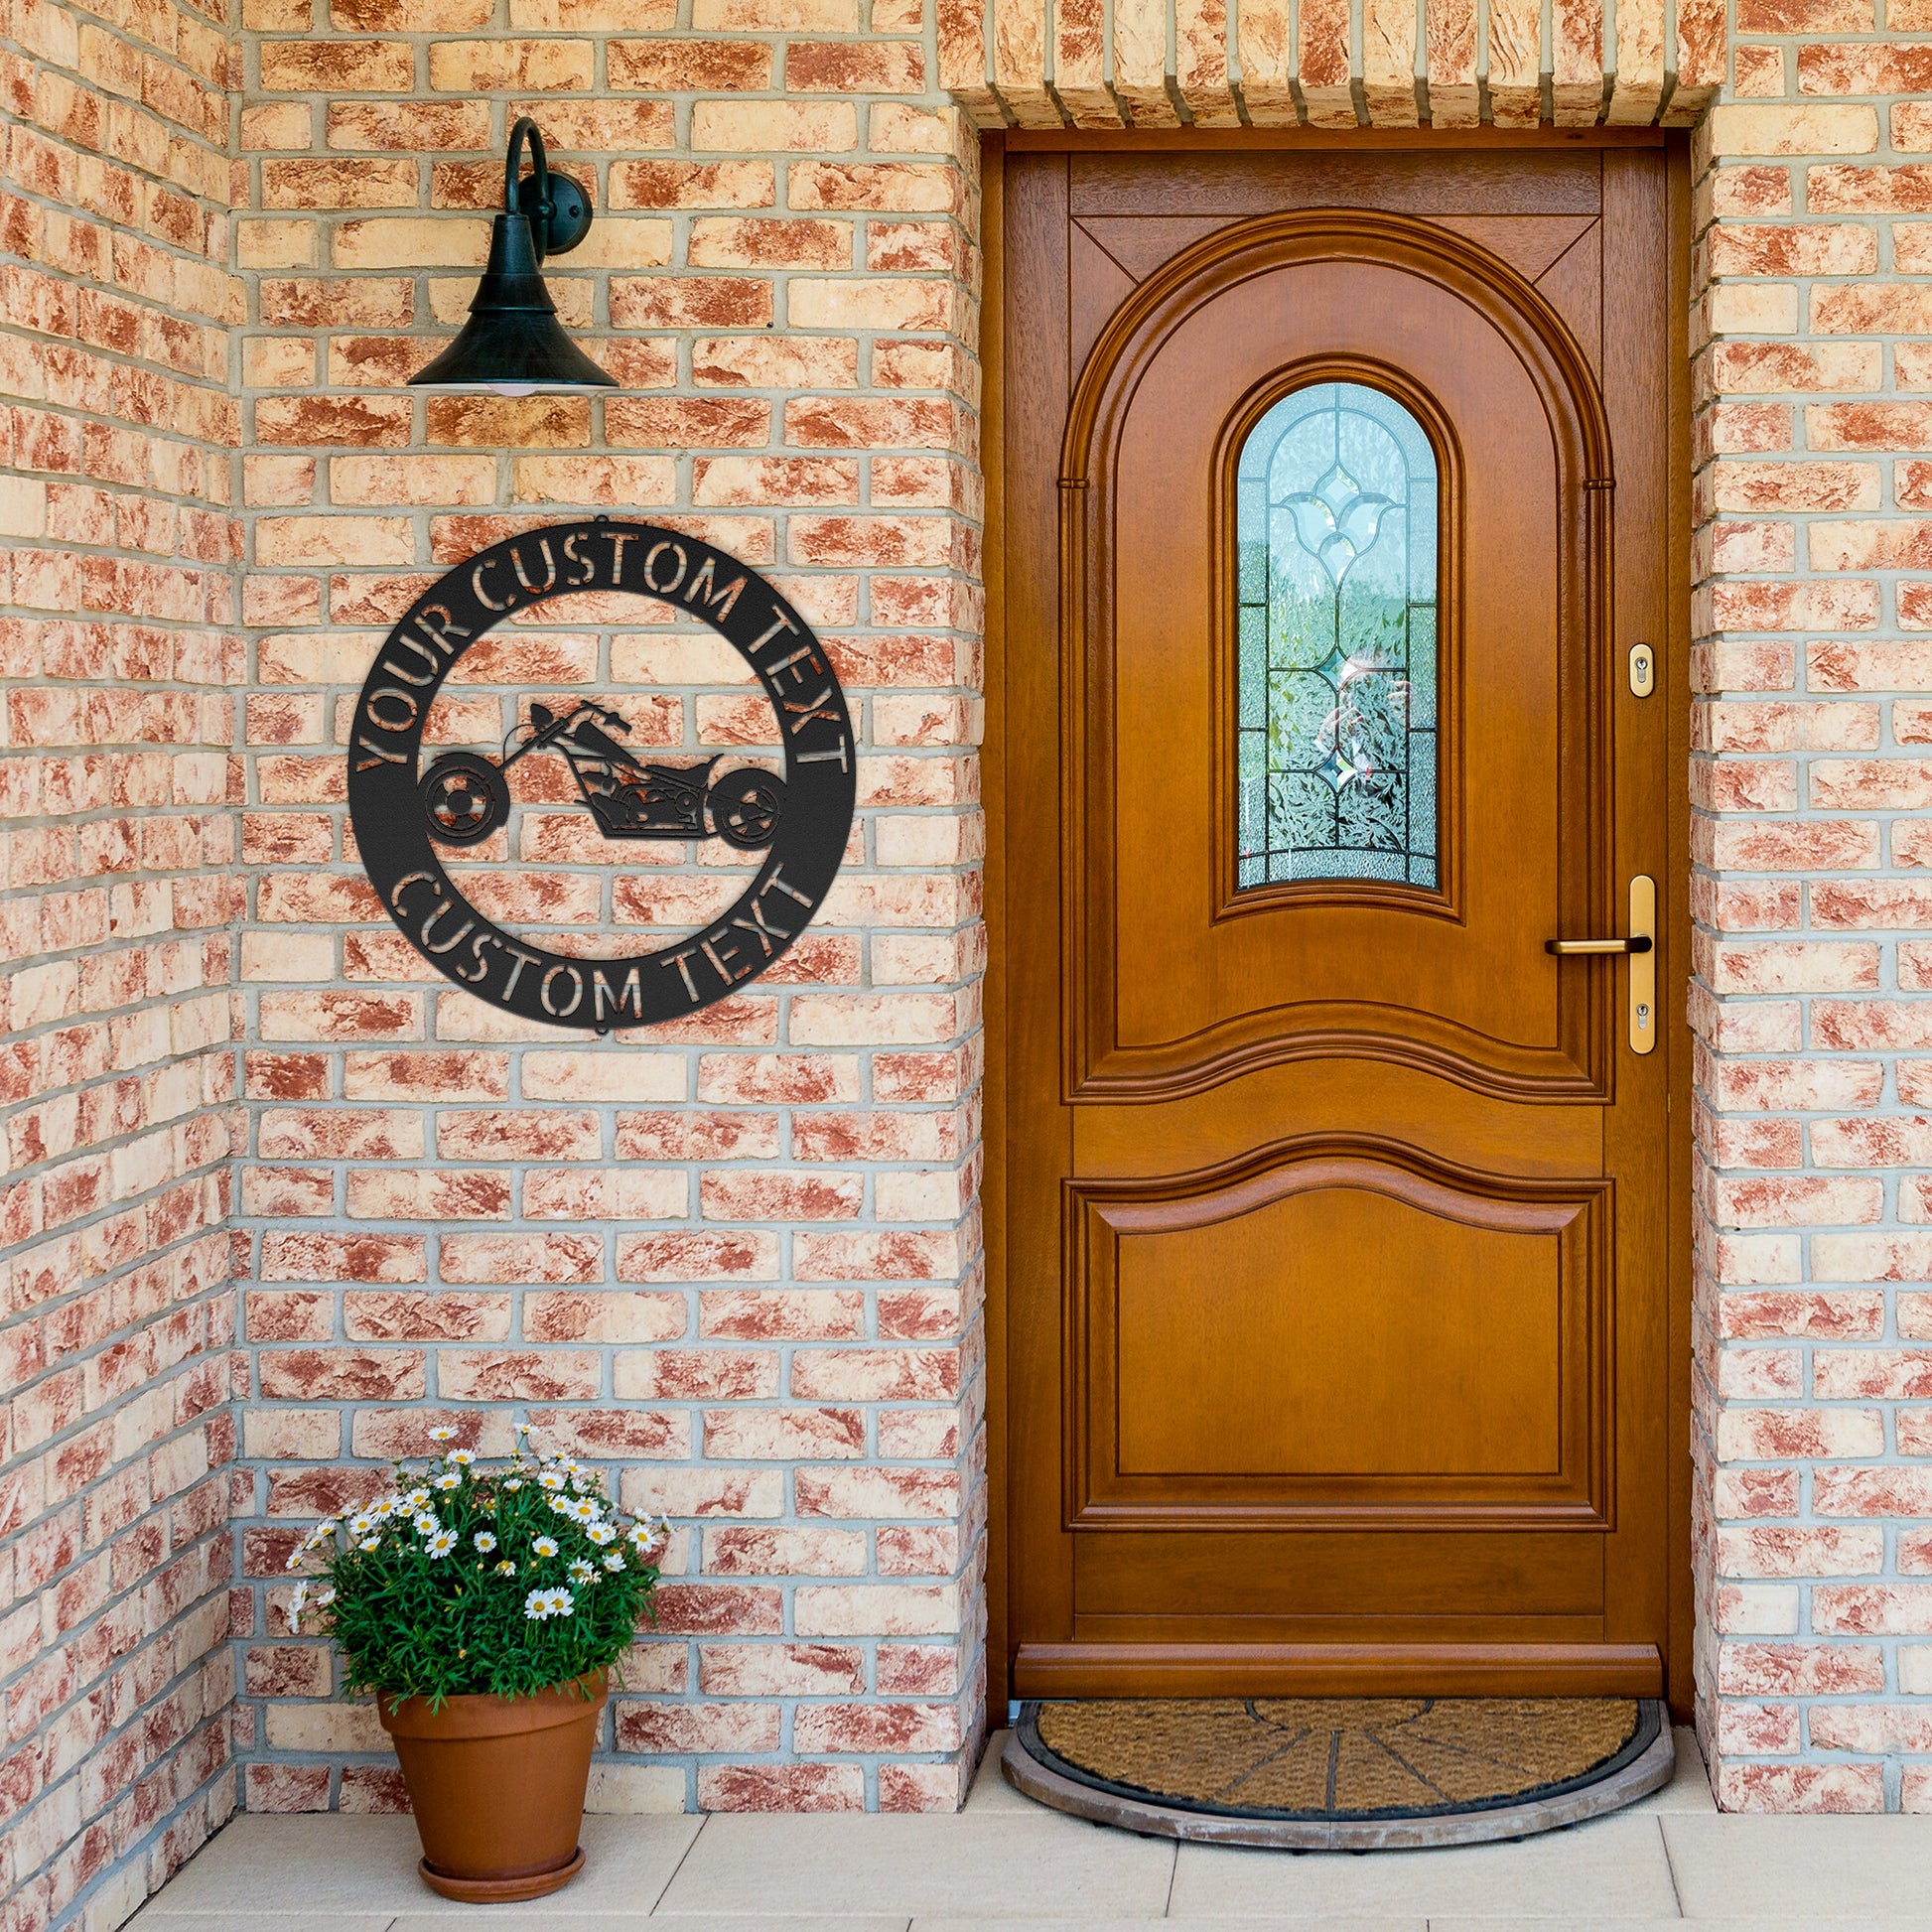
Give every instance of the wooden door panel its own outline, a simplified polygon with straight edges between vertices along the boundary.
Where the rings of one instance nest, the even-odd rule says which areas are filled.
[[[1558,259],[1534,278],[1539,291],[1565,320],[1593,371],[1600,376],[1602,363],[1602,224],[1593,222]]]
[[[1069,606],[1066,770],[1074,785],[1064,829],[1074,998],[1069,1096],[1093,1102],[1176,1097],[1290,1056],[1350,1050],[1424,1061],[1478,1089],[1574,1098],[1601,1093],[1613,1035],[1606,976],[1576,972],[1545,955],[1543,939],[1608,917],[1610,823],[1590,805],[1603,776],[1606,650],[1596,593],[1607,437],[1588,374],[1556,313],[1438,226],[1367,214],[1291,216],[1221,228],[1138,290],[1089,357],[1063,463],[1081,488],[1063,493],[1063,547],[1082,596]],[[1354,376],[1391,393],[1431,431],[1441,484],[1440,887],[1426,892],[1350,882],[1234,892],[1232,468],[1247,428],[1275,398],[1305,384]],[[1121,970],[1126,957],[1160,959],[1160,972]]]
[[[1675,1034],[1646,1060],[1629,1053],[1620,963],[1549,956],[1546,938],[1618,933],[1632,872],[1666,877],[1663,704],[1635,705],[1617,671],[1642,612],[1661,611],[1668,477],[1658,411],[1670,354],[1660,251],[1668,204],[1661,151],[1217,152],[1010,156],[1006,178],[1008,397],[1006,762],[1012,1034],[1007,1173],[1014,1687],[1024,1695],[1655,1690],[1664,1646],[1669,1396],[1664,1114]],[[1434,465],[1434,851],[1410,873],[1252,872],[1234,762],[1247,593],[1237,596],[1236,466],[1253,426],[1316,384],[1357,385],[1399,404]],[[1660,989],[1680,942],[1660,934]]]
[[[1067,1183],[1070,1308],[1066,1453],[1071,1527],[1160,1530],[1238,1522],[1258,1529],[1288,1523],[1603,1525],[1608,1386],[1597,1300],[1609,1223],[1608,1184],[1600,1179],[1523,1180],[1436,1169],[1404,1149],[1313,1145],[1229,1174]]]
[[[1231,1112],[1216,1087],[1168,1098],[1162,1103],[1163,1142],[1177,1173],[1222,1167],[1253,1152],[1255,1120],[1292,1122],[1299,1133],[1311,1137],[1347,1135],[1368,1118],[1380,1123],[1386,1136],[1425,1159],[1492,1173],[1507,1167],[1521,1175],[1567,1175],[1587,1172],[1602,1158],[1602,1126],[1592,1113],[1552,1107],[1542,1115],[1542,1132],[1526,1147],[1514,1099],[1458,1089],[1453,1104],[1446,1106],[1442,1078],[1433,1068],[1383,1059],[1309,1055],[1250,1071],[1241,1082],[1243,1107]],[[1147,1124],[1139,1109],[1080,1105],[1072,1113],[1071,1172],[1094,1176],[1144,1174],[1147,1165]]]
[[[1076,1566],[1082,1617],[1267,1618],[1286,1624],[1373,1618],[1401,1618],[1456,1625],[1438,1632],[1442,1641],[1473,1637],[1482,1618],[1595,1618],[1603,1605],[1600,1544],[1565,1534],[1335,1534],[1311,1531],[1296,1535],[1204,1533],[1170,1539],[1158,1548],[1122,1537],[1078,1537]],[[1319,1641],[1312,1631],[1282,1628],[1281,1641]],[[1330,1628],[1327,1640],[1343,1640],[1346,1631]],[[1202,1641],[1223,1640],[1197,1631]]]
[[[1169,1476],[1183,1494],[1187,1475],[1368,1477],[1552,1474],[1561,1466],[1563,1225],[1529,1231],[1482,1226],[1364,1187],[1338,1184],[1276,1200],[1215,1226],[1120,1234],[1117,1246],[1115,1416],[1120,1476]]]
[[[1603,198],[1601,152],[1587,148],[1433,154],[1336,149],[1311,149],[1294,155],[1173,150],[1138,161],[1115,154],[1077,154],[1061,161],[1068,212],[1076,219],[1122,215],[1182,217],[1260,215],[1297,207],[1392,208],[1415,214],[1499,215],[1597,214]]]
[[[1528,281],[1536,283],[1597,224],[1594,215],[1495,216],[1433,213],[1427,217],[1469,239],[1506,262]]]

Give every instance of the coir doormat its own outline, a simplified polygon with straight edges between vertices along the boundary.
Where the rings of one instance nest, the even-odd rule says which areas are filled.
[[[1621,1807],[1668,1781],[1672,1763],[1671,1732],[1661,1703],[1626,1699],[1500,1698],[1262,1699],[1055,1701],[1026,1704],[1004,1764],[1010,1782],[1048,1805],[1146,1833],[1298,1849],[1405,1847],[1523,1836]]]

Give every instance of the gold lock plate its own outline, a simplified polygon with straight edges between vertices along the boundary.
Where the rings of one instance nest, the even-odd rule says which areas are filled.
[[[1647,698],[1654,688],[1655,660],[1652,646],[1639,641],[1630,648],[1628,663],[1629,685],[1632,695],[1638,698]]]
[[[1638,874],[1630,880],[1628,932],[1631,940],[1643,939],[1646,943],[1642,951],[1631,949],[1627,962],[1629,1028],[1628,1036],[1632,1053],[1649,1054],[1657,1041],[1655,925],[1656,921],[1656,888],[1652,878]]]

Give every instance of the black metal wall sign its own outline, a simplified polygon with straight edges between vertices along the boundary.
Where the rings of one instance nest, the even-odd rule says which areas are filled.
[[[547,525],[491,546],[443,576],[390,632],[355,704],[348,763],[348,798],[358,849],[367,874],[402,934],[442,974],[482,998],[530,1019],[603,1032],[676,1018],[717,1001],[769,966],[806,925],[838,873],[852,822],[857,784],[853,733],[842,689],[813,630],[763,577],[706,543],[658,526],[600,518]],[[722,759],[649,763],[618,741],[630,730],[619,704],[588,699],[560,712],[534,701],[495,757],[451,750],[420,764],[421,734],[437,691],[466,650],[512,611],[579,592],[642,593],[699,618],[735,646],[756,674],[782,728],[783,778],[751,763],[715,773]],[[560,955],[514,938],[468,901],[445,868],[442,855],[482,844],[509,818],[508,767],[537,755],[564,758],[600,830],[609,841],[718,838],[738,850],[764,854],[750,885],[729,909],[698,933],[652,951],[599,959]]]

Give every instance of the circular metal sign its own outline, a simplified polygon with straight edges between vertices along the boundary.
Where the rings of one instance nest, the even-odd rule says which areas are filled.
[[[350,734],[347,794],[360,860],[386,910],[416,950],[455,984],[523,1018],[602,1032],[676,1018],[721,999],[779,958],[816,910],[840,868],[852,822],[856,790],[853,733],[844,693],[811,628],[763,577],[702,541],[658,526],[599,518],[546,525],[491,546],[446,574],[411,607],[386,639],[357,699]],[[587,698],[559,711],[534,701],[497,756],[448,751],[418,769],[422,731],[438,689],[467,649],[514,610],[584,592],[643,594],[700,619],[735,646],[755,673],[778,720],[785,758],[782,777],[749,763],[718,772],[721,757],[672,762],[626,747],[621,702]],[[606,840],[692,840],[714,837],[762,860],[734,905],[696,933],[653,951],[604,958],[567,957],[513,937],[468,901],[445,869],[443,855],[479,845],[508,821],[508,767],[528,756],[562,757]]]

